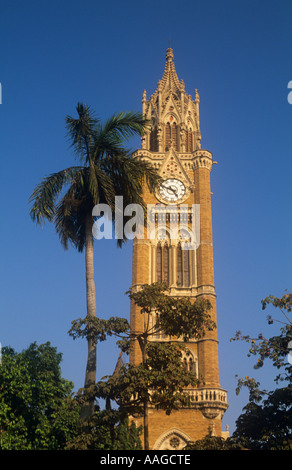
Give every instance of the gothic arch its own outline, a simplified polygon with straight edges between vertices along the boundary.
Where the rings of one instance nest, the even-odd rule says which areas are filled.
[[[186,126],[185,133],[185,151],[188,153],[190,153],[194,151],[194,143],[193,130],[193,126],[190,124]]]
[[[170,115],[165,121],[164,142],[164,149],[165,151],[169,151],[172,147],[177,151],[179,150],[179,138],[180,126],[177,119],[176,119],[174,115]]]
[[[196,272],[197,268],[196,245],[193,242],[193,234],[188,225],[183,223],[178,228],[178,233],[176,238],[173,237],[174,233],[171,233],[170,227],[162,223],[160,227],[156,224],[148,227],[150,236],[149,250],[150,262],[150,282],[165,282],[170,286],[177,288],[190,288],[197,285],[197,276]]]
[[[160,436],[156,441],[153,447],[153,450],[170,450],[174,451],[179,450],[184,448],[191,439],[189,435],[177,428],[172,428],[160,435]]]
[[[198,378],[198,361],[197,356],[195,356],[193,352],[190,351],[190,349],[185,349],[187,350],[182,353],[182,362],[185,369],[185,370],[194,373]]]

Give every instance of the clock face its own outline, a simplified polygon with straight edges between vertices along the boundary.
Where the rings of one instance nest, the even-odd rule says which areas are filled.
[[[161,183],[159,190],[160,196],[164,199],[170,202],[174,202],[180,199],[185,195],[186,189],[184,184],[180,181],[176,179],[167,179]]]

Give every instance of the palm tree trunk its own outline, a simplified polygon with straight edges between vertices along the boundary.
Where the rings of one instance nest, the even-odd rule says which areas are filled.
[[[94,258],[93,249],[92,220],[91,215],[88,215],[86,221],[86,249],[85,253],[86,275],[86,289],[87,311],[87,317],[96,317],[96,297],[94,277]],[[88,355],[85,378],[84,388],[86,389],[95,384],[96,380],[96,340],[88,338]],[[83,405],[81,412],[81,419],[84,420],[89,418],[94,413],[94,398],[90,398],[88,402]]]

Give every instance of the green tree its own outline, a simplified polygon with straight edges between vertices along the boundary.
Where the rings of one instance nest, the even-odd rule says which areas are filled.
[[[74,338],[92,336],[102,341],[113,334],[119,337],[119,343],[122,350],[128,352],[133,342],[138,343],[141,351],[142,362],[138,365],[130,364],[122,365],[116,373],[99,381],[91,391],[95,397],[111,400],[117,404],[121,413],[125,415],[143,415],[144,449],[149,449],[148,422],[148,409],[150,405],[163,410],[168,413],[188,403],[189,397],[185,390],[186,386],[199,384],[202,380],[182,367],[182,353],[185,341],[204,336],[207,330],[212,330],[216,326],[208,313],[211,307],[210,302],[205,299],[200,299],[193,303],[187,298],[174,298],[169,295],[169,287],[165,284],[155,283],[150,285],[144,285],[136,292],[131,289],[127,292],[131,301],[135,302],[144,318],[144,330],[138,333],[131,330],[127,320],[115,317],[105,320],[95,319],[88,324],[88,319],[74,321],[69,332]],[[169,336],[170,340],[162,343],[150,341],[152,336],[162,332]]]
[[[159,179],[156,170],[149,164],[141,160],[134,160],[125,147],[125,143],[130,137],[143,134],[146,122],[139,113],[121,113],[113,116],[103,124],[97,119],[89,107],[79,103],[77,107],[78,118],[66,116],[66,125],[69,137],[76,155],[79,161],[79,165],[70,167],[46,177],[35,189],[29,199],[32,204],[30,215],[38,225],[47,220],[54,223],[62,244],[67,250],[69,242],[81,252],[85,250],[87,318],[91,319],[96,316],[96,294],[94,278],[93,245],[93,208],[99,204],[106,204],[111,208],[114,223],[116,214],[124,214],[124,207],[132,203],[138,204],[144,208],[144,202],[142,198],[142,191],[145,184],[153,191]],[[94,338],[88,338],[88,357],[85,378],[85,388],[89,387],[95,383],[96,375],[96,342]],[[92,401],[83,405],[81,416],[84,420],[94,412],[94,405]],[[118,241],[119,247],[127,238],[127,234],[120,232]],[[122,207],[115,204],[117,196],[123,196]]]
[[[229,438],[225,439],[221,437],[218,437],[209,435],[204,438],[200,440],[193,442],[188,443],[184,450],[217,450],[215,451],[222,450],[243,450],[243,446],[241,442],[237,442],[235,438]]]
[[[16,353],[11,347],[4,347],[2,353],[2,363],[0,369],[0,388],[1,392],[0,411],[0,450],[52,450],[65,448],[67,440],[72,438],[76,434],[79,414],[78,410],[74,404],[72,394],[73,384],[61,377],[60,363],[62,356],[49,342],[38,346],[33,342],[28,348],[20,353]]]
[[[131,416],[143,416],[144,449],[149,450],[148,410],[149,406],[153,406],[157,409],[162,409],[168,414],[182,406],[189,404],[189,397],[185,390],[189,385],[195,386],[200,382],[194,374],[184,370],[181,359],[182,345],[173,343],[148,343],[146,349],[146,358],[140,365],[126,364],[120,368],[118,375],[114,376],[105,377],[97,383],[94,392],[96,397],[111,400],[117,405],[121,414]]]
[[[270,314],[266,317],[269,325],[277,323],[281,324],[280,333],[269,338],[260,333],[256,338],[237,332],[233,340],[240,340],[249,343],[249,357],[253,356],[257,358],[254,366],[256,370],[262,368],[267,360],[271,361],[277,372],[274,380],[277,385],[287,383],[283,387],[270,391],[262,389],[260,382],[252,377],[238,378],[237,395],[243,387],[247,387],[249,391],[249,402],[244,408],[245,413],[240,416],[237,421],[234,436],[238,438],[242,437],[250,448],[261,449],[291,449],[292,441],[292,417],[291,413],[292,401],[292,362],[291,358],[292,340],[292,324],[290,318],[292,303],[292,294],[286,294],[281,298],[270,296],[262,300],[262,309],[266,310],[269,304],[281,312],[281,320]]]
[[[137,428],[133,422],[129,422],[128,418],[121,414],[119,410],[106,410],[96,410],[95,412],[86,423],[86,425],[79,426],[78,435],[69,441],[66,448],[69,450],[141,450],[142,447],[140,438],[141,428]]]
[[[284,387],[266,393],[266,398],[260,403],[250,401],[244,408],[244,413],[240,415],[236,422],[236,428],[233,437],[243,440],[248,448],[263,450],[292,450],[292,387]]]

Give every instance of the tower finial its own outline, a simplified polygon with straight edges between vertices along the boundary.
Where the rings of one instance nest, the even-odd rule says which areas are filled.
[[[172,61],[174,57],[173,50],[169,47],[167,50],[166,54],[166,58],[168,62],[172,62]]]

